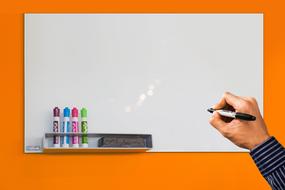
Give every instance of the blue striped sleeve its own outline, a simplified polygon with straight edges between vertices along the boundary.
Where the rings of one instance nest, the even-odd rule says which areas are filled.
[[[254,149],[250,152],[250,154],[262,175],[268,182],[274,190],[281,190],[285,189],[285,150],[283,146],[273,137],[272,137]]]

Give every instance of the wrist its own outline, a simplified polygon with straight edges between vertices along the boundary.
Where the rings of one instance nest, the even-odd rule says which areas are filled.
[[[257,138],[252,142],[248,148],[250,151],[251,151],[264,143],[269,139],[272,137],[268,134],[265,134],[263,135],[262,136]]]

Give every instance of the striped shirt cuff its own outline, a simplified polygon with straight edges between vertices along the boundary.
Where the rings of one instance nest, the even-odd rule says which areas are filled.
[[[284,147],[274,138],[276,137],[272,137],[251,151],[250,154],[258,168],[264,177],[268,176],[269,174],[285,164],[285,152]]]

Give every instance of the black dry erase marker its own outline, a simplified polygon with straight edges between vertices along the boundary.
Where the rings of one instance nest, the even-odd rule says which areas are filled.
[[[228,111],[230,110],[216,109],[218,110],[211,108],[207,109],[208,112],[213,113],[215,111],[219,113],[220,115],[231,118],[243,120],[249,121],[253,121],[256,120],[256,117],[249,114],[238,112]]]

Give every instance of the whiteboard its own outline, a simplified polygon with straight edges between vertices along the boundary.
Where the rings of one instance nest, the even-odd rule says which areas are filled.
[[[41,145],[44,132],[52,132],[52,110],[56,105],[62,109],[66,106],[87,107],[88,113],[89,131],[99,133],[145,133],[153,135],[153,152],[179,152],[246,151],[232,144],[215,130],[208,122],[210,115],[206,110],[220,99],[224,91],[230,91],[239,95],[256,97],[262,112],[263,109],[263,14],[25,14],[25,147]]]

